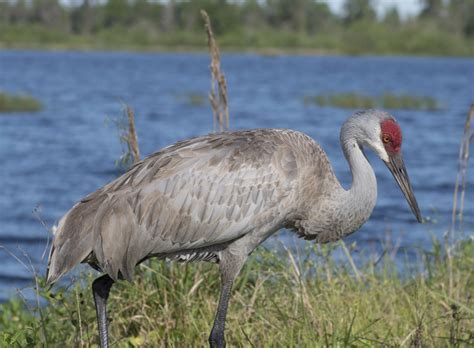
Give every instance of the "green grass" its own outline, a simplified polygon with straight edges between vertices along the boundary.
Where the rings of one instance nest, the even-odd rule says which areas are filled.
[[[31,96],[27,95],[11,95],[4,92],[0,92],[0,112],[34,112],[42,110],[42,106],[40,102]]]
[[[400,274],[390,258],[385,257],[377,264],[370,262],[356,270],[347,263],[335,263],[331,255],[331,247],[325,246],[320,249],[309,242],[298,258],[291,254],[279,255],[260,248],[249,260],[235,284],[229,308],[226,335],[229,347],[399,347],[466,347],[474,342],[474,244],[472,240],[458,245],[453,262],[453,288],[449,287],[449,272],[439,244],[435,243],[433,253],[423,255],[423,265],[417,265],[424,273]],[[181,264],[152,261],[139,267],[134,284],[120,282],[113,287],[109,301],[109,309],[111,342],[117,347],[180,347],[185,346],[206,347],[219,295],[219,279],[217,266],[209,264]],[[43,306],[25,306],[18,300],[13,300],[0,306],[0,346],[18,347],[29,346],[67,346],[84,347],[97,346],[98,340],[94,309],[90,291],[92,276],[86,276],[82,286],[75,284],[70,289],[60,288],[54,290],[55,295],[47,291],[39,292],[48,302]],[[314,254],[319,254],[324,261],[315,262]]]
[[[427,110],[430,111],[435,111],[440,109],[440,106],[434,98],[427,96],[396,95],[387,93],[377,97],[358,94],[358,93],[351,92],[349,93],[345,93],[329,95],[304,96],[303,101],[306,105],[314,104],[323,107],[328,106],[351,109],[365,109],[379,107],[387,109]]]

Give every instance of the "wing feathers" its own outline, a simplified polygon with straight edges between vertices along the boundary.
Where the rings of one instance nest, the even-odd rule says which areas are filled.
[[[236,239],[259,225],[268,224],[276,216],[283,215],[285,211],[274,211],[270,214],[264,212],[277,207],[288,210],[290,205],[283,202],[289,191],[296,188],[295,178],[298,170],[295,152],[289,145],[296,133],[282,130],[254,130],[219,134],[187,140],[168,147],[140,162],[124,175],[87,197],[66,216],[66,221],[56,237],[50,261],[55,279],[78,262],[82,261],[93,251],[100,267],[114,279],[121,275],[127,279],[132,279],[135,264],[151,254],[176,252],[183,249],[199,248]],[[65,256],[65,251],[71,252],[73,244],[81,244],[81,250],[75,252],[74,260]]]

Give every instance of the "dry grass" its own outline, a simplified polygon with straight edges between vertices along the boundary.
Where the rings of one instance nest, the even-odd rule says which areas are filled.
[[[234,347],[400,347],[464,347],[474,343],[474,242],[460,243],[453,252],[453,293],[449,295],[449,278],[446,264],[439,245],[434,244],[434,254],[424,254],[423,272],[410,275],[399,273],[392,260],[386,256],[376,265],[369,260],[359,269],[361,281],[354,278],[350,263],[336,263],[332,257],[332,247],[307,244],[305,251],[276,253],[260,248],[250,259],[235,284],[229,310],[226,335],[229,346]],[[172,264],[154,260],[139,267],[135,283],[120,282],[112,289],[109,306],[111,342],[117,347],[180,347],[185,346],[206,347],[219,295],[219,274],[216,266],[209,264]],[[87,276],[73,286],[56,289],[55,294],[45,291],[40,293],[47,302],[46,306],[26,306],[16,299],[2,305],[0,317],[0,345],[15,346],[36,345],[90,347],[97,345],[98,339],[94,308],[90,292],[93,276]]]
[[[211,74],[211,89],[209,95],[209,99],[213,113],[213,119],[214,131],[216,127],[221,131],[229,129],[229,112],[228,107],[227,86],[225,77],[220,66],[220,53],[219,48],[214,38],[210,19],[206,11],[201,10],[201,14],[205,24],[208,40],[209,53],[211,57],[211,62],[210,66]]]
[[[129,125],[128,135],[126,137],[126,141],[128,145],[129,152],[131,153],[133,158],[133,162],[135,163],[140,161],[140,154],[137,134],[135,126],[135,118],[133,109],[128,105],[126,105],[126,111],[128,119]]]
[[[449,282],[449,292],[451,295],[454,284],[452,272],[452,250],[455,238],[454,234],[458,225],[462,234],[463,231],[463,216],[465,193],[466,176],[470,152],[470,148],[471,142],[474,137],[471,126],[474,115],[474,102],[471,106],[466,119],[463,135],[461,140],[458,163],[458,169],[453,197],[453,203],[451,221],[451,225],[445,236],[445,245],[448,264]]]
[[[116,128],[118,132],[118,137],[120,142],[125,148],[122,149],[122,154],[116,162],[116,166],[125,170],[131,167],[136,162],[140,161],[140,155],[137,132],[135,125],[135,116],[132,107],[126,104],[123,104],[123,111],[121,116],[116,118],[108,117],[106,119],[107,121],[112,123]]]

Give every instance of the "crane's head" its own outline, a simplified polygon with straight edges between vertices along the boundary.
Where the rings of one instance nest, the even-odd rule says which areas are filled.
[[[422,216],[412,189],[406,169],[401,155],[402,135],[400,127],[394,118],[388,118],[380,121],[380,137],[386,156],[384,162],[390,170],[406,198],[414,215],[415,215],[418,222],[422,222]]]
[[[401,152],[402,140],[402,133],[399,125],[393,116],[383,111],[375,110],[368,110],[354,115],[353,119],[357,125],[354,129],[359,129],[354,134],[360,144],[372,148],[387,166],[391,172],[407,200],[410,207],[418,222],[422,222],[422,216],[412,189]]]

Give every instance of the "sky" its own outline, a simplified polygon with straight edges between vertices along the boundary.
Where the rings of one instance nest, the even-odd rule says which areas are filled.
[[[371,0],[379,16],[383,15],[388,8],[396,7],[400,14],[401,18],[405,18],[416,15],[419,13],[422,7],[422,0]],[[346,0],[321,0],[327,3],[332,10],[337,13],[342,13],[342,6]]]

